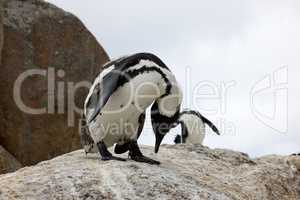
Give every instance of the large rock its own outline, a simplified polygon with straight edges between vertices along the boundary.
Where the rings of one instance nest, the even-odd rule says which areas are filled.
[[[248,200],[295,200],[300,199],[300,176],[291,169],[284,161],[284,157],[278,156],[265,157],[257,160],[252,160],[245,154],[228,150],[218,149],[212,150],[202,146],[183,145],[175,146],[162,146],[158,155],[153,155],[153,147],[143,147],[142,151],[148,156],[159,160],[163,163],[159,166],[129,161],[125,162],[117,161],[101,161],[97,154],[85,156],[84,152],[80,150],[58,157],[52,160],[43,162],[35,166],[21,169],[17,172],[0,176],[0,200],[27,199],[35,200],[58,199],[70,200],[75,199],[149,199],[176,199],[180,200],[185,199]]]
[[[12,172],[22,167],[22,165],[8,152],[1,146],[0,147],[0,174],[11,172]]]
[[[1,0],[4,4],[4,44],[2,52],[2,61],[0,77],[0,144],[16,157],[24,165],[30,165],[79,148],[80,144],[78,134],[78,113],[73,119],[74,107],[73,103],[72,85],[86,81],[91,82],[95,76],[101,69],[101,65],[108,61],[108,56],[92,35],[75,16],[43,1],[37,0]],[[21,99],[17,99],[20,95],[13,93],[15,80],[30,69],[35,69],[43,73],[49,72],[46,76],[40,75],[28,76],[21,85],[16,84],[16,89],[21,88]],[[81,107],[87,92],[86,88],[76,91],[75,101],[77,106]],[[47,114],[34,114],[23,106],[22,102],[30,108],[46,108]],[[53,72],[56,80],[47,82],[48,77]],[[53,85],[55,86],[55,91],[47,89]],[[68,104],[63,107],[63,103]]]
[[[1,56],[2,58],[1,54],[3,45],[3,3],[4,2],[0,1],[0,68],[1,66]]]

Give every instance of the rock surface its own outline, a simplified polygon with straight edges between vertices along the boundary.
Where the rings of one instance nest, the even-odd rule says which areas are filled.
[[[300,153],[296,154],[294,154],[289,156],[286,158],[286,162],[295,172],[299,172],[300,174]]]
[[[102,47],[80,21],[75,16],[41,0],[1,0],[4,4],[4,16],[3,20],[4,26],[4,43],[2,51],[2,61],[0,77],[0,144],[12,154],[24,165],[31,165],[43,160],[49,159],[61,154],[80,148],[78,133],[78,114],[73,116],[75,107],[72,102],[74,101],[78,107],[82,107],[87,91],[87,87],[77,90],[74,100],[71,85],[87,81],[91,82],[100,70],[103,63],[107,62],[109,58]],[[21,111],[20,104],[15,102],[13,92],[15,82],[20,75],[27,70],[34,69],[44,72],[51,67],[54,71],[55,82],[46,80],[51,76],[51,69],[46,76],[40,75],[29,76],[21,85],[21,100],[25,105],[35,109],[42,108],[47,109],[47,114],[34,115]],[[54,84],[54,91],[47,88]]]
[[[22,167],[22,165],[8,152],[1,146],[0,147],[0,174],[12,172]]]
[[[3,44],[3,3],[4,2],[0,1],[0,67],[1,65],[1,60],[2,56],[1,55]]]
[[[163,163],[159,166],[153,166],[129,160],[125,162],[115,161],[100,161],[98,154],[91,154],[86,157],[82,150],[72,152],[48,161],[43,162],[35,166],[21,169],[16,172],[0,176],[0,200],[13,199],[62,199],[66,200],[77,199],[164,199],[177,200],[188,199],[241,200],[247,199],[252,200],[295,200],[300,199],[300,176],[292,170],[284,161],[285,157],[279,156],[269,156],[252,160],[246,154],[222,149],[211,149],[198,145],[179,145],[167,146],[162,146],[158,155],[154,155],[153,148],[144,146],[141,150],[148,156],[159,160]]]

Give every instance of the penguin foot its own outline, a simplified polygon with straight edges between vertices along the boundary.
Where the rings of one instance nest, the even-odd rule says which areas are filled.
[[[137,162],[142,162],[147,163],[153,165],[160,165],[160,162],[147,157],[142,155],[138,155],[140,156],[130,156],[131,159]]]
[[[100,158],[102,159],[100,160],[104,161],[113,160],[122,161],[126,161],[126,159],[114,156],[105,156]]]
[[[113,156],[107,149],[107,148],[104,142],[102,141],[101,141],[97,143],[97,145],[101,158],[101,160],[105,161],[112,160],[122,161],[126,161],[126,159]]]
[[[142,162],[154,165],[159,165],[160,163],[160,162],[144,156],[141,152],[138,146],[137,141],[133,141],[131,142],[130,143],[129,148],[129,152],[128,157],[137,162]]]

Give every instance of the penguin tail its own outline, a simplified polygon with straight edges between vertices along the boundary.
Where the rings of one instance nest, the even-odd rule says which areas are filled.
[[[206,124],[218,135],[220,135],[220,133],[216,126],[209,120],[203,116],[201,114],[201,117],[202,121]]]
[[[176,136],[174,140],[175,145],[176,144],[180,144],[181,142],[181,136],[180,135],[176,135]]]

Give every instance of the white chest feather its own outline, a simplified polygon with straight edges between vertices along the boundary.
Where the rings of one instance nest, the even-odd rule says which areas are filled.
[[[103,140],[108,147],[116,143],[122,143],[122,142],[130,139],[135,140],[137,136],[137,132],[139,125],[138,121],[141,114],[145,112],[146,108],[151,105],[154,100],[161,95],[164,90],[164,82],[160,74],[156,72],[149,72],[138,75],[117,89],[110,97],[105,106],[101,109],[101,113],[97,116],[95,121],[90,123],[89,129],[92,137],[95,142]],[[92,110],[87,110],[87,114],[94,111]]]

